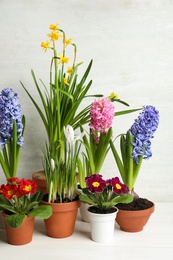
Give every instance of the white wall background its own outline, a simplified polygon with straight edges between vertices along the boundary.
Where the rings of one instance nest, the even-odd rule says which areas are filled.
[[[90,0],[86,1],[78,0],[18,0],[14,1],[8,0],[0,0],[0,90],[6,87],[11,87],[18,92],[23,111],[27,120],[25,135],[25,147],[22,153],[17,176],[30,177],[32,172],[42,169],[40,146],[44,143],[46,135],[42,123],[34,107],[20,84],[21,80],[33,96],[38,99],[37,93],[30,72],[33,68],[38,78],[49,84],[49,67],[51,52],[44,53],[40,46],[41,41],[46,41],[50,23],[58,22],[62,28],[66,31],[67,37],[71,37],[78,47],[78,53],[77,60],[84,62],[81,72],[85,69],[91,59],[95,60],[89,79],[93,79],[92,93],[102,93],[106,95],[113,91],[117,93],[120,98],[128,102],[132,108],[140,107],[144,105],[154,105],[160,112],[160,124],[152,144],[153,157],[149,161],[144,161],[135,186],[138,193],[142,196],[157,201],[173,201],[172,185],[173,181],[173,164],[172,160],[173,148],[173,136],[172,132],[173,124],[172,116],[173,110],[172,100],[173,94],[173,0]],[[126,131],[130,127],[138,113],[115,118],[114,123],[114,130],[115,134]],[[118,174],[113,157],[109,154],[102,170],[104,176],[110,177]],[[0,182],[4,181],[3,173],[0,168]],[[126,108],[116,104],[116,111]]]

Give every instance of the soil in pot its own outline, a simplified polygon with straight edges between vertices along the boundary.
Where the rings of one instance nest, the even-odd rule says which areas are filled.
[[[139,210],[144,210],[152,207],[153,205],[153,203],[145,198],[136,198],[138,199],[134,199],[131,203],[126,204],[124,203],[125,204],[121,203],[120,203],[115,206],[119,209],[126,210],[134,211]]]
[[[109,214],[117,211],[117,209],[115,208],[111,208],[104,210],[105,209],[100,209],[94,206],[90,206],[92,207],[89,207],[88,211],[93,212],[91,213],[102,214]]]

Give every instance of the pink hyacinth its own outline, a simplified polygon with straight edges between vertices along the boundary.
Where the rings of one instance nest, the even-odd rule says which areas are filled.
[[[107,133],[108,131],[111,127],[113,122],[114,114],[114,107],[110,99],[104,97],[100,99],[93,102],[91,106],[90,114],[91,120],[89,125],[92,130],[95,131],[102,133]]]

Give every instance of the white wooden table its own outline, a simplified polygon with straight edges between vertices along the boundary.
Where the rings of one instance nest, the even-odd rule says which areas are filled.
[[[138,260],[154,260],[156,259],[173,260],[173,203],[156,203],[155,211],[152,215],[149,221],[142,232],[136,233],[127,233],[120,230],[116,223],[115,226],[114,240],[110,243],[101,244],[94,242],[90,239],[90,228],[89,224],[81,221],[79,213],[78,215],[73,236],[62,239],[54,239],[47,236],[45,230],[43,220],[36,219],[35,224],[35,228],[32,243],[22,246],[14,246],[7,244],[6,239],[5,230],[0,229],[0,260],[4,257],[10,258],[14,257],[19,260],[40,259],[40,260],[49,259],[69,260],[74,259],[93,260],[97,259],[102,260],[104,259],[109,260],[127,260]]]

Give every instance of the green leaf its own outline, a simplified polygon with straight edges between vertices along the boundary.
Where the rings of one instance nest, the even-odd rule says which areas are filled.
[[[31,211],[28,215],[29,216],[35,216],[40,218],[45,219],[49,218],[52,214],[52,207],[48,205],[41,205],[37,207]]]
[[[127,114],[135,112],[143,109],[144,108],[137,108],[139,109],[134,109],[119,111],[115,112],[115,116],[118,116]]]
[[[18,214],[13,214],[6,217],[5,220],[8,225],[13,228],[17,228],[22,225],[23,222],[26,217],[26,215],[24,214],[20,214],[16,213]]]

